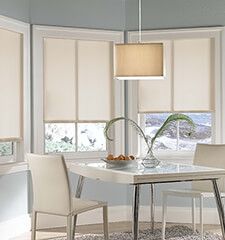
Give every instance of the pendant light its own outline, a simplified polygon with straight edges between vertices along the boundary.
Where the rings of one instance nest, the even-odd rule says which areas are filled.
[[[114,77],[119,80],[130,80],[155,79],[159,79],[163,77],[163,43],[142,43],[142,34],[141,30],[142,20],[142,7],[141,0],[139,0],[139,38],[138,43],[118,44],[115,45],[115,73]]]

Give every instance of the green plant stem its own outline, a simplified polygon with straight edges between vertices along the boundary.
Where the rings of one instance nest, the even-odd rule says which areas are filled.
[[[115,122],[120,121],[126,121],[132,125],[136,130],[141,137],[143,137],[146,144],[149,149],[150,147],[148,140],[148,139],[143,131],[140,127],[134,120],[124,117],[117,117],[119,118],[115,118],[109,121],[106,125],[104,130],[104,134],[107,140],[108,139],[109,141],[113,141],[113,139],[109,137],[108,132],[110,128]]]
[[[169,116],[162,125],[157,131],[154,136],[149,143],[148,139],[144,132],[141,128],[136,122],[131,119],[124,117],[113,118],[113,119],[108,122],[107,123],[104,129],[104,134],[107,140],[108,139],[109,141],[113,141],[113,139],[109,137],[108,132],[111,126],[118,121],[122,121],[120,120],[126,121],[132,125],[136,130],[139,135],[144,138],[144,140],[148,148],[147,154],[148,154],[152,151],[155,140],[164,133],[164,132],[172,122],[182,121],[186,121],[189,125],[190,124],[194,129],[195,125],[192,119],[186,115],[184,114],[176,113]]]

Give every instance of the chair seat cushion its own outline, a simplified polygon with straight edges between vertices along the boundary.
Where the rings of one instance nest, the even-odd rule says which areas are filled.
[[[93,201],[85,200],[77,198],[73,198],[72,200],[72,204],[73,208],[72,210],[74,214],[77,214],[91,210],[105,206],[107,206],[107,203],[103,202]]]

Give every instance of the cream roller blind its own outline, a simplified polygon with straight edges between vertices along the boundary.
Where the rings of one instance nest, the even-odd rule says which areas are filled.
[[[210,111],[214,110],[213,91],[214,81],[213,77],[214,73],[213,65],[211,62],[213,58],[212,51],[212,47],[213,45],[210,38],[204,38],[202,39],[186,39],[172,40],[173,46],[170,54],[166,56],[165,63],[167,75],[166,79],[162,80],[153,80],[139,81],[138,85],[139,99],[139,103],[138,107],[140,113],[147,112],[156,112],[179,111],[183,112],[188,111],[192,112],[197,111],[199,112],[204,111]]]
[[[171,80],[168,76],[168,78],[164,80],[148,80],[138,81],[139,97],[138,107],[139,109],[139,113],[156,112],[164,112],[171,111]]]
[[[67,122],[75,121],[77,117],[76,114],[76,56],[75,58],[76,50],[76,43],[74,40],[62,39],[54,39],[48,38],[44,40],[44,106],[45,104],[44,117],[45,121],[50,122]]]
[[[171,47],[170,49],[171,44],[168,40],[163,42],[164,48],[163,46],[164,52],[164,63],[165,75],[163,79],[148,80],[138,81],[138,96],[139,94],[138,108],[140,113],[157,112],[164,112],[171,111],[172,96],[171,93],[172,84],[171,77]]]
[[[90,41],[78,41],[78,116],[80,121],[103,121],[111,119],[111,95],[112,89],[111,85],[112,79],[112,46],[110,42]]]
[[[111,119],[112,76],[113,56],[112,51],[113,47],[111,42],[101,41],[93,41],[66,39],[60,39],[46,38],[44,41],[44,104],[45,108],[44,113],[44,118],[46,122],[73,122],[80,121],[84,122],[97,121],[105,121]]]
[[[22,134],[23,108],[22,109],[23,103],[22,98],[23,80],[22,82],[23,77],[22,73],[23,67],[22,60],[23,56],[22,52],[22,46],[23,38],[20,33],[13,32],[2,29],[0,29],[0,87],[0,107],[1,111],[0,122],[0,141],[7,141],[18,140],[22,138]]]
[[[212,92],[213,94],[212,84],[211,45],[211,39],[190,39],[186,40],[175,40],[174,43],[174,111],[209,111],[213,110],[213,101]]]

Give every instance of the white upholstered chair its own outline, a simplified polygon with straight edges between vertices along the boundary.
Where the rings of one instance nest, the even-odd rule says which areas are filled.
[[[195,216],[195,200],[199,198],[200,206],[200,232],[202,240],[203,238],[203,198],[214,198],[213,190],[211,182],[207,181],[203,181],[199,182],[192,182],[192,189],[177,190],[175,189],[163,191],[162,196],[163,194],[163,199],[162,234],[162,239],[165,239],[166,215],[167,204],[167,200],[168,196],[184,197],[188,197],[192,198],[192,220],[193,230],[196,231]],[[197,144],[193,164],[196,165],[210,167],[221,168],[225,168],[225,144]],[[218,181],[221,194],[221,196],[224,200],[225,196],[225,179],[223,178]]]
[[[67,240],[71,240],[74,239],[73,232],[74,225],[72,222],[75,215],[91,210],[103,207],[104,234],[105,240],[108,240],[108,225],[107,208],[107,204],[103,202],[89,201],[73,198],[71,196],[70,186],[68,176],[66,165],[63,156],[57,155],[56,156],[44,155],[27,154],[27,157],[32,178],[33,188],[33,204],[32,227],[32,240],[35,240],[36,234],[36,226],[37,214],[41,213],[64,216],[67,217]]]

